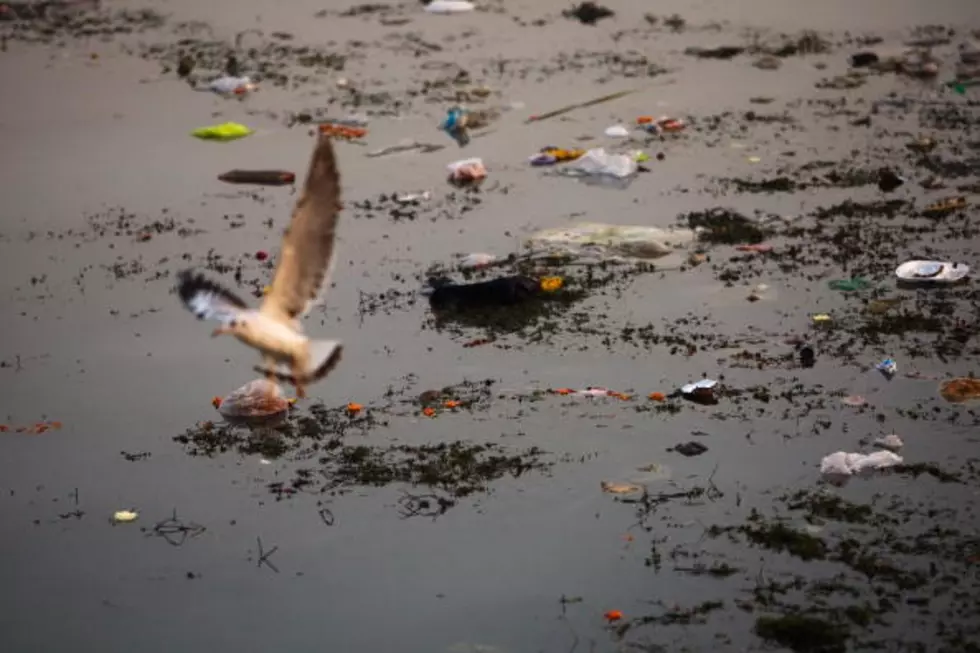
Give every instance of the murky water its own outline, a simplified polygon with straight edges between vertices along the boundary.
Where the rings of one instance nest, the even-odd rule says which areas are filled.
[[[862,438],[895,432],[904,438],[906,463],[932,463],[963,475],[961,484],[897,473],[859,481],[832,492],[880,511],[890,497],[932,504],[957,553],[927,551],[901,569],[932,562],[976,588],[976,430],[967,406],[955,422],[937,394],[938,380],[907,378],[907,369],[945,378],[975,372],[975,335],[957,356],[912,358],[915,336],[844,347],[862,302],[826,289],[826,280],[867,272],[919,310],[936,310],[936,292],[895,290],[889,270],[911,255],[944,254],[976,266],[976,239],[926,235],[840,260],[814,252],[808,263],[733,261],[731,246],[713,247],[708,264],[624,277],[556,319],[541,340],[505,333],[491,346],[462,346],[486,335],[481,329],[436,330],[423,300],[409,306],[389,293],[415,293],[425,268],[465,252],[510,253],[530,231],[580,220],[668,227],[682,213],[716,207],[792,218],[844,201],[887,200],[873,183],[770,194],[734,193],[717,178],[795,176],[804,163],[821,160],[873,170],[892,164],[914,179],[894,194],[919,208],[976,181],[976,89],[962,97],[895,75],[873,76],[857,91],[821,90],[814,83],[845,72],[855,37],[874,34],[896,47],[920,24],[980,29],[969,2],[800,4],[760,0],[748,4],[671,2],[654,8],[661,19],[677,11],[689,22],[681,33],[648,24],[642,7],[612,7],[618,14],[591,28],[561,17],[565,2],[496,2],[489,11],[450,17],[425,15],[413,2],[390,12],[413,18],[406,26],[383,25],[376,14],[342,18],[347,3],[161,3],[164,26],[114,38],[57,37],[64,45],[10,39],[0,57],[0,194],[2,420],[11,427],[58,419],[63,427],[38,434],[0,432],[0,580],[0,642],[4,651],[143,650],[490,652],[593,650],[749,650],[764,644],[752,631],[758,615],[792,611],[755,595],[754,613],[739,605],[756,589],[795,573],[814,578],[855,570],[830,559],[815,562],[707,535],[711,525],[741,525],[752,508],[769,515],[783,492],[819,489],[818,460],[836,450],[860,450]],[[232,168],[280,168],[304,174],[312,142],[307,126],[285,127],[286,113],[323,108],[334,118],[359,110],[372,113],[367,144],[338,143],[345,203],[335,281],[324,309],[306,320],[309,331],[344,341],[344,361],[296,410],[361,402],[388,423],[343,435],[343,445],[379,448],[462,441],[547,451],[552,468],[494,480],[465,498],[423,486],[353,484],[322,494],[317,451],[304,439],[280,459],[236,453],[194,457],[174,437],[217,415],[209,401],[253,379],[254,354],[230,339],[212,339],[171,293],[174,272],[215,252],[232,268],[210,275],[235,288],[234,267],[260,287],[272,274],[253,257],[261,249],[274,254],[296,197],[291,188],[251,189],[219,183],[216,176]],[[282,30],[299,42],[349,54],[348,67],[280,88],[269,85],[242,103],[192,91],[160,63],[176,50],[142,48],[189,35],[223,41],[253,27],[245,46],[258,48]],[[666,155],[624,191],[593,187],[527,167],[526,158],[543,146],[616,146],[601,134],[605,126],[661,113],[688,117],[694,126],[681,137],[637,145]],[[425,101],[420,82],[448,75],[431,61],[455,62],[496,93],[488,103],[513,108],[462,151],[436,128],[449,102]],[[749,55],[723,62],[683,55],[684,47],[749,42],[751,31],[823,30],[835,45],[825,54],[786,57],[779,71],[756,70]],[[749,370],[731,358],[755,334],[771,357],[793,353],[785,338],[808,331],[819,311],[842,317],[811,371],[786,362]],[[484,378],[494,380],[492,397],[473,410],[441,410],[431,419],[416,404],[388,406],[385,391],[410,385],[404,396]],[[924,132],[973,168],[943,191],[927,192],[917,183],[926,173],[902,144]],[[973,121],[962,130],[933,128],[923,110],[873,114],[873,129],[849,125],[892,92],[915,101],[951,100]],[[923,641],[927,650],[971,650],[937,634],[935,619],[899,603],[868,636]],[[706,374],[747,393],[709,408],[677,400],[678,413],[651,410],[647,393],[671,391]],[[647,482],[650,494],[700,491],[645,514],[599,490],[603,480]],[[446,163],[469,156],[482,156],[491,173],[476,201],[445,185]],[[702,338],[694,356],[623,341],[623,329],[652,324],[662,331]],[[435,194],[413,221],[354,206],[384,193],[423,191]],[[244,122],[257,133],[226,145],[195,140],[191,129],[228,120]],[[456,504],[435,518],[404,517],[405,492],[451,498]],[[627,88],[632,96],[527,125],[526,116]],[[447,146],[439,152],[370,158],[365,153],[412,138]],[[206,529],[175,546],[153,527],[174,514]],[[967,633],[977,606],[937,588],[934,608],[960,606],[950,621]],[[532,402],[532,391],[589,386],[623,390],[629,400],[548,394]],[[392,100],[345,108],[339,77]],[[973,290],[938,290],[959,315],[976,318]],[[269,491],[269,484],[291,482],[299,469],[312,469],[317,481],[287,496]],[[728,579],[682,571],[719,559],[741,570]],[[797,397],[764,404],[743,398],[758,386],[776,395],[798,385]],[[891,382],[868,368],[890,354],[903,372]],[[744,120],[744,112],[791,115],[794,126]],[[690,459],[667,449],[693,438],[709,452]],[[833,392],[865,395],[873,406],[863,410],[842,406]],[[891,234],[879,215],[845,229]],[[783,234],[772,239],[785,250],[818,237]],[[136,523],[111,525],[113,511],[134,508]],[[699,619],[684,611],[718,600],[724,605]],[[143,226],[171,219],[175,225],[142,239]],[[861,575],[843,580],[864,592],[880,587]],[[744,300],[757,282],[771,286],[761,302]],[[742,278],[727,286],[722,271],[741,268]],[[958,39],[936,51],[952,62]],[[955,224],[966,228],[977,214],[971,206]],[[607,610],[622,610],[622,622],[606,624]],[[708,340],[718,333],[732,340],[728,349]],[[364,308],[380,292],[382,310]],[[670,474],[637,469],[666,464]],[[831,538],[835,524],[813,529]]]

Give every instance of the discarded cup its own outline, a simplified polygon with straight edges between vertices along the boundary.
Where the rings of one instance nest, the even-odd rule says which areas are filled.
[[[877,364],[876,367],[883,375],[890,379],[897,373],[897,363],[892,359],[888,358]]]

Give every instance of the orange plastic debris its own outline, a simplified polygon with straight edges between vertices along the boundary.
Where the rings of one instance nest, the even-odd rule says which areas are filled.
[[[425,407],[422,411],[422,413],[428,417],[434,417],[436,413],[435,409],[431,407]]]
[[[356,414],[363,409],[363,405],[353,402],[347,403],[347,411],[352,415]]]
[[[612,623],[621,620],[623,617],[623,613],[618,610],[610,610],[604,613],[604,617],[606,621]]]
[[[660,392],[653,392],[648,395],[648,399],[655,401],[662,402],[666,400],[666,396]]]
[[[448,400],[444,402],[444,407],[448,409],[453,409],[459,407],[460,403],[458,401],[454,400]]]
[[[214,396],[211,401],[212,404],[215,409],[219,409],[221,405],[223,400],[220,396]]]
[[[367,135],[367,130],[363,128],[353,127],[347,125],[343,125],[331,123],[323,123],[319,125],[319,130],[321,134],[336,138],[340,138],[350,140],[362,138]]]
[[[58,421],[52,421],[47,424],[53,429],[58,430],[62,428],[62,422]]]
[[[556,393],[560,395],[569,395],[571,394],[575,391],[569,388],[560,388],[553,391]]]

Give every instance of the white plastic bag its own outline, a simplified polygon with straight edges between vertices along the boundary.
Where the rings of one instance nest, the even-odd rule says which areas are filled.
[[[870,454],[850,453],[839,451],[824,457],[821,462],[821,474],[828,476],[849,476],[891,467],[904,463],[902,457],[890,451],[882,450]]]
[[[430,13],[441,14],[462,13],[471,11],[475,9],[475,4],[464,0],[434,0],[425,6],[425,11]]]
[[[693,242],[696,234],[691,230],[684,228],[665,229],[651,226],[619,225],[586,222],[573,224],[567,227],[542,230],[531,235],[527,242],[528,247],[578,256],[591,255],[603,260],[619,257],[654,259],[664,257]]]
[[[585,175],[596,176],[610,176],[619,179],[624,179],[630,177],[636,173],[638,168],[636,161],[627,155],[616,155],[607,153],[603,147],[587,151],[583,156],[567,165],[567,169],[575,171]]]

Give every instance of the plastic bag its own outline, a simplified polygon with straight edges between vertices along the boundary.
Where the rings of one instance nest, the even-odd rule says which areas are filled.
[[[208,89],[213,92],[224,95],[232,95],[230,94],[242,95],[256,89],[257,85],[247,76],[239,77],[227,76],[223,76],[214,80],[208,85]]]
[[[870,454],[850,453],[839,451],[824,457],[821,462],[821,474],[828,476],[848,476],[865,473],[875,470],[889,468],[903,463],[902,457],[890,451],[882,450]]]
[[[464,0],[432,0],[425,8],[425,12],[440,14],[462,13],[471,11],[475,9],[475,4]]]
[[[527,242],[527,246],[578,256],[591,256],[603,260],[618,257],[645,259],[661,258],[694,241],[695,237],[694,231],[682,228],[664,229],[656,227],[619,225],[600,223],[577,223],[567,227],[542,230],[531,235]]]
[[[625,179],[635,174],[638,169],[636,161],[628,155],[621,155],[609,154],[602,148],[589,150],[581,157],[572,162],[566,169],[574,170],[588,176],[608,176],[620,179]]]
[[[453,162],[447,166],[450,173],[450,177],[451,181],[458,183],[477,181],[486,177],[487,171],[481,158],[472,158]]]

